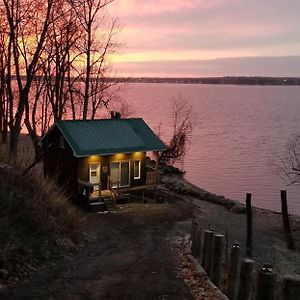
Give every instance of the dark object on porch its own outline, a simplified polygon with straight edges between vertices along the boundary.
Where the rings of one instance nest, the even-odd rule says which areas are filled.
[[[57,180],[58,184],[65,187],[72,197],[78,198],[82,201],[86,201],[88,207],[97,207],[103,209],[102,201],[108,207],[113,207],[122,193],[128,193],[132,190],[154,187],[159,183],[158,158],[152,170],[146,166],[146,155],[147,151],[153,151],[156,158],[158,157],[158,152],[167,149],[163,143],[141,118],[123,119],[116,115],[113,119],[87,120],[69,120],[56,122],[46,135],[41,140],[44,156],[44,174]]]

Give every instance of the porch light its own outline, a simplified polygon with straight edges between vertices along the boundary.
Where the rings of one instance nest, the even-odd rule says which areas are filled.
[[[89,156],[88,159],[90,162],[97,161],[99,160],[99,156],[95,155],[91,155],[93,156]]]
[[[124,159],[125,158],[125,154],[123,153],[119,153],[114,155],[114,159],[119,160]]]
[[[132,154],[136,157],[141,157],[142,156],[142,152],[135,152]]]

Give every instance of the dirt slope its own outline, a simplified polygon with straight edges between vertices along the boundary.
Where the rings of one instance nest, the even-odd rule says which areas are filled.
[[[179,264],[174,245],[169,241],[168,233],[171,229],[173,222],[190,218],[192,213],[193,207],[191,203],[178,203],[174,204],[132,204],[119,207],[117,212],[103,215],[97,214],[90,214],[86,232],[89,241],[87,247],[72,256],[66,256],[46,271],[36,275],[29,281],[18,286],[1,297],[11,299],[132,299],[192,299],[189,289],[179,275]]]

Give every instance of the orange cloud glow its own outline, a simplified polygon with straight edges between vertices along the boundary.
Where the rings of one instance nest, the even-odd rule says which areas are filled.
[[[265,57],[296,56],[300,55],[300,28],[298,22],[300,15],[300,0],[275,0],[262,3],[257,0],[250,1],[244,0],[212,0],[208,1],[200,0],[155,0],[118,0],[113,2],[110,10],[114,15],[118,16],[123,29],[120,35],[120,40],[125,46],[121,48],[121,53],[111,57],[112,61],[117,64],[127,65],[131,63],[137,67],[138,63],[165,62],[178,62],[195,60],[212,60],[222,58],[249,57]]]

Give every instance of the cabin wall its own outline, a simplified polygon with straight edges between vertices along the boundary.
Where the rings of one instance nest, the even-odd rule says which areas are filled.
[[[61,133],[57,127],[54,127],[52,131],[50,131],[43,142],[44,154],[44,175],[48,176],[54,179],[59,185],[64,187],[70,193],[75,195],[77,192],[77,159],[73,155],[73,151],[63,137]]]
[[[107,171],[108,174],[110,174],[110,162],[117,162],[130,161],[130,186],[140,186],[146,184],[146,152],[136,152],[129,154],[123,154],[107,155],[103,156],[97,155],[89,156],[91,157],[78,158],[78,179],[85,181],[89,181],[89,163],[100,163],[100,176],[102,185],[101,188],[106,190],[107,186],[106,180],[107,176],[104,173]],[[141,160],[141,174],[140,179],[134,179],[134,160]]]

